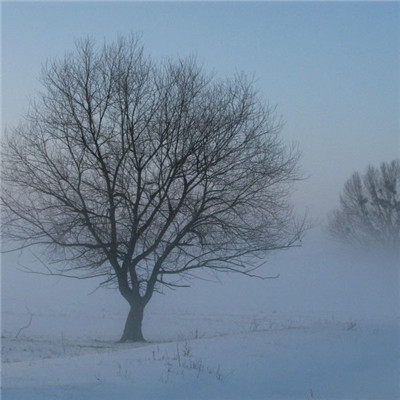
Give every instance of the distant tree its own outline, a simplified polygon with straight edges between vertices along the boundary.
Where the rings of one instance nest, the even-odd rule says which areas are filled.
[[[3,237],[20,249],[35,245],[43,246],[49,274],[83,278],[103,277],[101,285],[115,285],[131,307],[121,340],[141,341],[143,312],[153,293],[163,287],[185,286],[185,280],[199,269],[221,272],[237,272],[251,276],[269,251],[289,248],[297,244],[305,227],[295,221],[288,199],[291,183],[298,178],[296,171],[298,153],[281,142],[273,110],[265,106],[243,74],[229,80],[217,81],[206,75],[193,59],[180,59],[157,64],[146,58],[139,40],[132,36],[98,48],[92,40],[77,41],[75,51],[61,59],[47,64],[42,71],[43,88],[23,123],[6,134],[3,149],[3,188],[1,197],[3,214]]]
[[[329,230],[333,236],[348,244],[373,248],[379,247],[399,253],[400,247],[400,163],[398,159],[388,163],[382,163],[379,169],[371,166],[367,168],[366,173],[362,176],[357,172],[353,174],[351,178],[346,181],[343,192],[340,197],[340,207],[331,214],[329,222]]]

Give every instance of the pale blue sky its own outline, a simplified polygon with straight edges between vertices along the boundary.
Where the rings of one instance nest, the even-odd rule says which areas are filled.
[[[301,211],[307,206],[313,215],[323,220],[327,212],[336,206],[343,183],[355,170],[364,170],[367,164],[388,161],[400,155],[399,103],[400,77],[399,53],[400,33],[400,3],[323,3],[314,2],[298,3],[276,2],[233,3],[225,2],[184,3],[124,2],[120,3],[92,2],[14,3],[2,2],[2,126],[15,125],[28,106],[28,96],[34,96],[34,91],[40,88],[38,81],[41,65],[46,59],[61,55],[72,48],[74,38],[90,35],[99,39],[114,40],[118,34],[141,32],[146,51],[155,57],[196,55],[205,68],[216,72],[218,77],[228,76],[237,71],[245,71],[256,78],[258,89],[269,103],[278,105],[278,112],[286,123],[282,132],[286,139],[297,141],[303,153],[302,168],[309,179],[299,184],[295,199]]]

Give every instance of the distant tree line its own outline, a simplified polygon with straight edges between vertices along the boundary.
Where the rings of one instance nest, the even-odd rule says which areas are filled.
[[[340,206],[330,215],[329,224],[329,231],[336,238],[343,242],[353,246],[360,246],[366,248],[381,248],[399,255],[400,249],[400,161],[396,159],[387,163],[383,162],[379,168],[369,166],[363,175],[356,172],[345,182],[344,189],[340,196]]]

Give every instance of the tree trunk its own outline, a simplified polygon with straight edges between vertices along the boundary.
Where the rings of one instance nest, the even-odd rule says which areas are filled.
[[[123,334],[119,342],[124,342],[129,341],[136,342],[145,341],[142,332],[142,323],[144,311],[144,305],[131,305],[131,306],[126,322]]]

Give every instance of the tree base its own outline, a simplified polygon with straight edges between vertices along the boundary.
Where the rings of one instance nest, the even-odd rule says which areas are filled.
[[[143,338],[136,339],[126,338],[122,337],[121,339],[116,342],[119,343],[146,343],[147,341]]]

